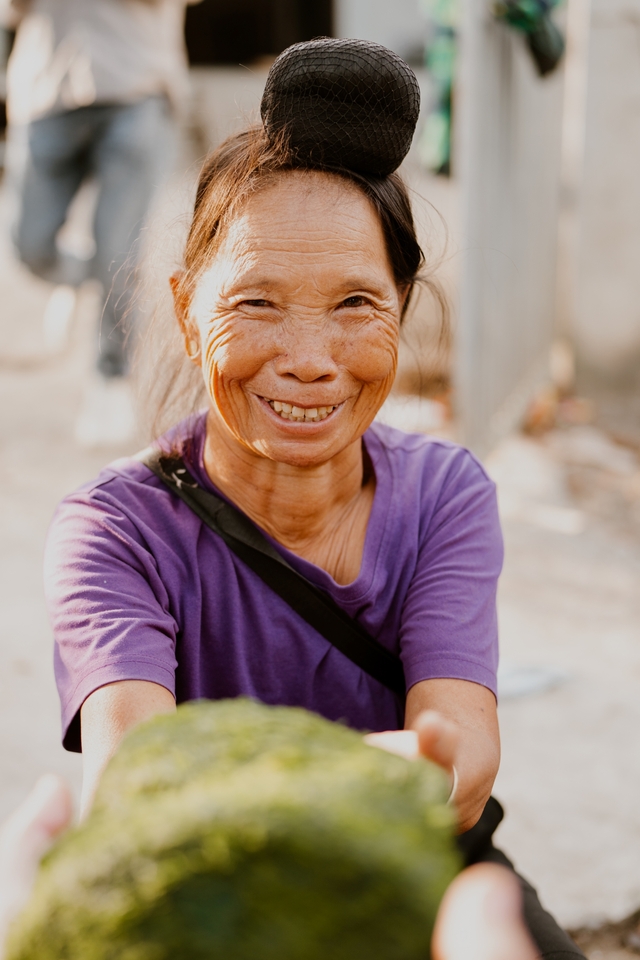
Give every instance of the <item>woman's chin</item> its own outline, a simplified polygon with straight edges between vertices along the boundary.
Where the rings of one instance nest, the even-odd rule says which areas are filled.
[[[341,453],[350,443],[337,436],[320,438],[316,437],[299,437],[288,439],[263,437],[254,441],[251,445],[256,452],[267,459],[298,468],[309,468],[316,467],[328,462]]]

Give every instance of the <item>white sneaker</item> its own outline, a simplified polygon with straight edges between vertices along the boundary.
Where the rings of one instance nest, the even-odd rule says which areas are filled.
[[[85,394],[81,411],[75,426],[75,439],[79,445],[88,448],[123,444],[134,439],[136,431],[136,418],[132,392],[129,382],[123,377],[106,378],[99,376],[90,385]]]
[[[60,285],[55,287],[50,296],[43,317],[43,335],[46,348],[52,352],[60,352],[66,345],[69,338],[73,316],[75,311],[77,298],[76,291],[72,286]]]

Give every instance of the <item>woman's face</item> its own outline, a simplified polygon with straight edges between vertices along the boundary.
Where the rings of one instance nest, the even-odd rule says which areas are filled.
[[[188,335],[199,340],[202,366],[212,403],[212,415],[242,446],[270,459],[303,467],[325,462],[362,436],[387,396],[396,371],[400,319],[404,292],[396,287],[378,216],[359,189],[335,176],[310,171],[281,174],[275,182],[249,198],[228,228],[216,257],[197,284],[187,315]]]

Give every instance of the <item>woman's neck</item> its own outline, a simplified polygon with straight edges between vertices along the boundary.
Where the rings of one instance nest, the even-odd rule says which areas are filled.
[[[316,466],[306,467],[275,462],[244,448],[219,424],[214,416],[208,416],[204,460],[206,472],[217,487],[257,524],[284,546],[307,559],[314,559],[318,547],[328,539],[334,540],[342,524],[348,530],[353,514],[361,514],[360,501],[366,500],[365,532],[374,490],[374,477],[364,479],[362,441],[358,440],[327,462]]]

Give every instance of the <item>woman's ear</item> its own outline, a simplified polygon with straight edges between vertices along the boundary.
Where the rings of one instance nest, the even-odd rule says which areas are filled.
[[[173,296],[175,313],[183,336],[186,352],[190,360],[198,365],[200,364],[200,339],[197,331],[189,315],[189,298],[182,285],[185,271],[179,271],[170,276],[170,284]]]
[[[400,301],[401,315],[403,314],[406,308],[413,288],[413,284],[408,283],[398,287],[399,299]]]

